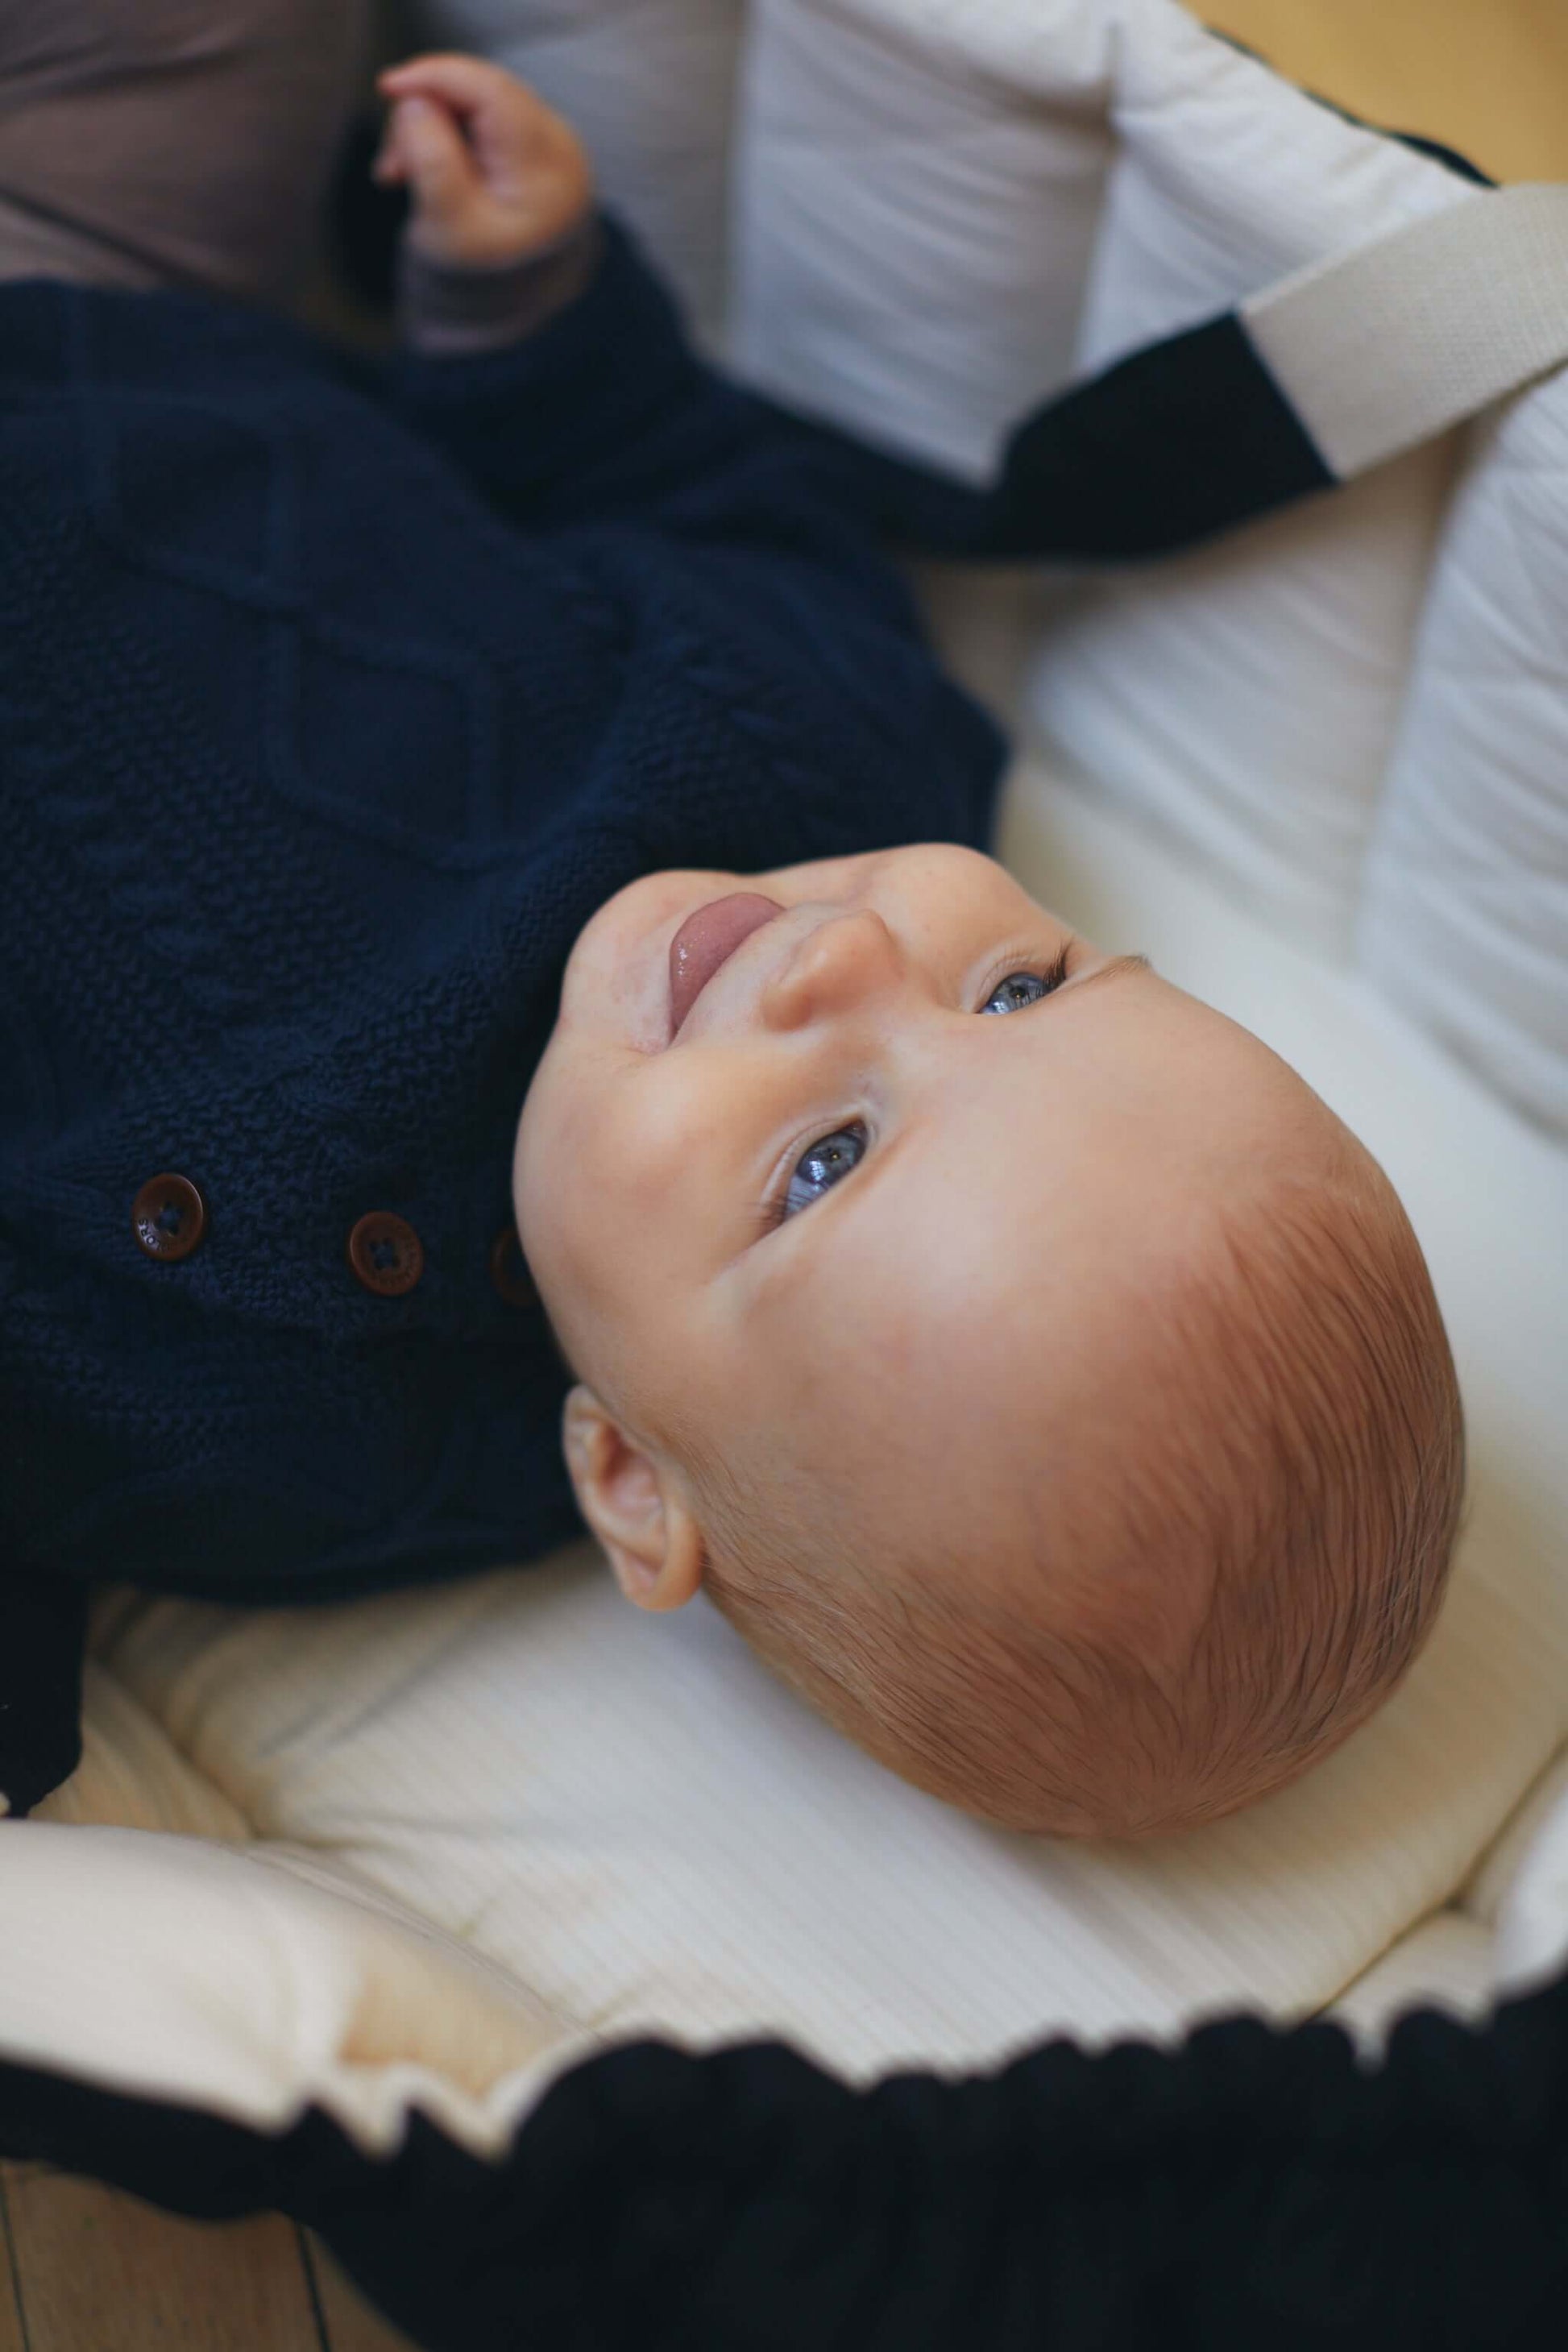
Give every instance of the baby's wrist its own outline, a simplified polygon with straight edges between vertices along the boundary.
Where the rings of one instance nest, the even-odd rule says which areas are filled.
[[[421,251],[416,239],[405,236],[399,252],[397,278],[397,316],[400,337],[415,350],[432,356],[475,356],[506,348],[529,335],[587,290],[603,254],[604,239],[598,211],[589,208],[557,239],[507,264],[473,267],[436,259]]]

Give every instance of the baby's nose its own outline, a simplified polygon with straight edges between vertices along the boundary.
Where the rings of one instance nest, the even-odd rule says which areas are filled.
[[[764,1024],[778,1030],[796,1028],[852,1008],[897,982],[902,976],[902,955],[897,940],[879,913],[864,907],[853,911],[833,912],[804,936],[782,969],[770,979],[764,990],[761,1008]]]

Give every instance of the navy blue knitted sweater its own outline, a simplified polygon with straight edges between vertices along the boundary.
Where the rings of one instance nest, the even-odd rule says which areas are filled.
[[[94,1580],[253,1601],[322,1599],[527,1559],[576,1527],[557,1441],[563,1374],[540,1315],[498,1293],[489,1258],[508,1224],[511,1140],[574,937],[597,906],[637,874],[674,865],[747,870],[922,837],[982,843],[1004,746],[994,728],[937,669],[856,496],[857,456],[706,369],[626,234],[613,224],[588,293],[529,341],[479,360],[355,360],[266,318],[173,296],[120,296],[36,282],[0,289],[0,1787],[19,1811],[72,1768],[83,1598]],[[182,1173],[206,1205],[200,1246],[171,1262],[139,1246],[131,1212],[146,1179]],[[373,1210],[405,1219],[424,1247],[416,1286],[384,1297],[355,1278],[345,1237]]]

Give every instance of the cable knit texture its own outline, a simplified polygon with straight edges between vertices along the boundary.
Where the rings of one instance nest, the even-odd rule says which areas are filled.
[[[676,864],[745,870],[925,837],[983,842],[1004,747],[994,728],[930,659],[909,595],[857,514],[857,455],[705,370],[626,233],[610,220],[589,289],[526,343],[478,359],[353,360],[265,317],[191,299],[27,284],[0,288],[0,721],[7,846],[0,872],[0,1788],[20,1811],[71,1767],[81,1588],[99,1578],[249,1602],[327,1598],[525,1559],[576,1529],[556,1434],[563,1377],[539,1316],[498,1296],[486,1267],[509,1216],[512,1136],[574,937],[597,906],[638,874]],[[170,1170],[201,1189],[209,1222],[200,1246],[175,1263],[143,1255],[131,1223],[139,1186]],[[424,1244],[423,1277],[402,1297],[367,1292],[346,1262],[346,1234],[372,1209],[406,1218]]]

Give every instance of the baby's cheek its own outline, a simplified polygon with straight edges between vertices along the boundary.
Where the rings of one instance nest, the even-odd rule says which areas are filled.
[[[601,1147],[614,1163],[611,1182],[627,1214],[647,1222],[647,1229],[666,1234],[701,1212],[715,1158],[722,1154],[725,1143],[723,1107],[710,1099],[699,1071],[669,1055],[648,1062],[626,1076],[612,1098],[610,1121]]]
[[[558,1032],[529,1087],[519,1123],[513,1166],[513,1201],[520,1233],[535,1280],[546,1282],[563,1251],[571,1248],[584,1192],[576,1172],[604,1159],[595,1136],[595,1097],[589,1076]]]
[[[667,1257],[685,1222],[699,1207],[703,1112],[689,1086],[641,1059],[608,1073],[584,1069],[579,1084],[564,1083],[552,1137],[548,1165],[540,1171],[553,1195],[548,1215],[570,1230],[577,1254],[608,1270],[650,1254]]]
[[[748,1211],[763,1181],[754,1167],[754,1131],[765,1123],[744,1055],[712,1049],[646,1055],[594,1048],[569,1032],[559,1033],[526,1105],[518,1158],[518,1222],[533,1275],[576,1362],[612,1367],[619,1377],[652,1380],[667,1360],[683,1361],[718,1272],[745,1244]]]

